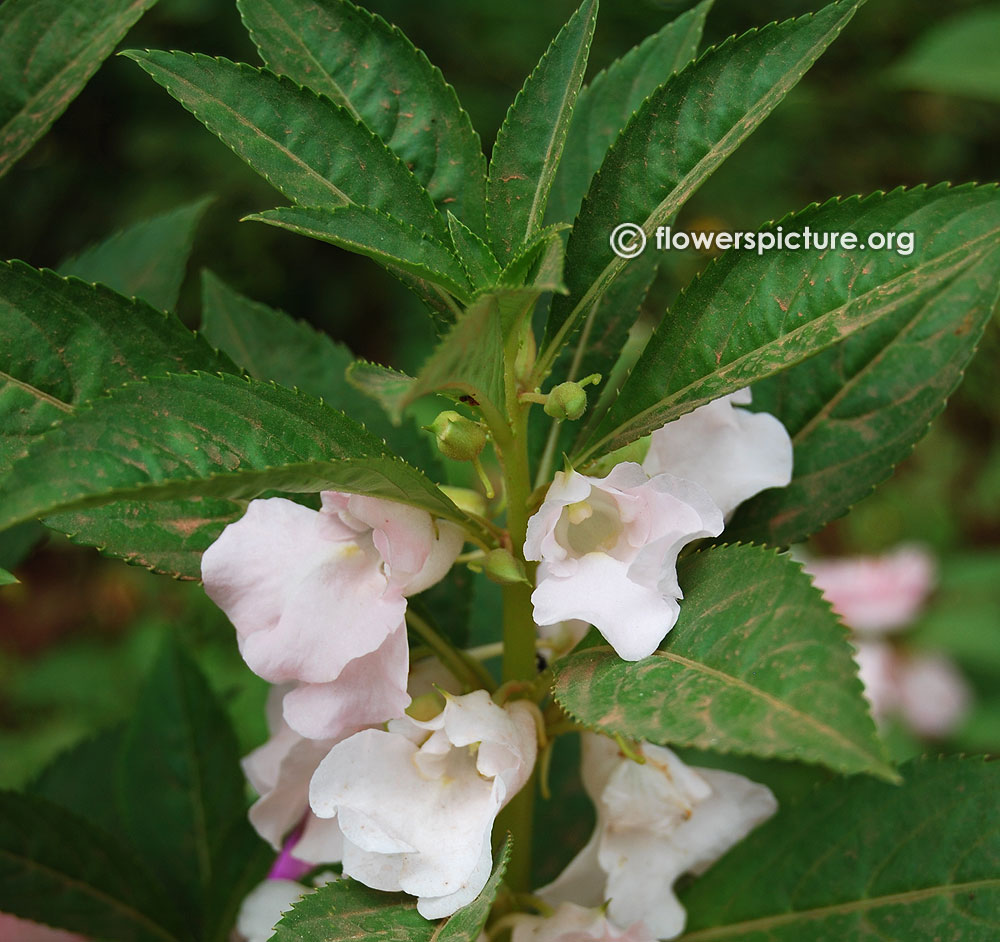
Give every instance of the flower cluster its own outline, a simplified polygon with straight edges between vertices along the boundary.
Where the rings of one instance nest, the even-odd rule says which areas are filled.
[[[241,921],[246,936],[262,934],[305,888],[295,881],[316,864],[341,863],[343,874],[375,889],[410,893],[426,919],[446,918],[479,895],[492,870],[491,836],[498,813],[532,778],[543,717],[535,701],[514,690],[493,698],[486,689],[420,695],[410,668],[406,626],[407,599],[443,578],[464,547],[463,529],[402,503],[332,491],[321,493],[318,511],[282,498],[252,501],[243,519],[229,526],[202,558],[205,590],[234,623],[242,656],[253,671],[273,684],[267,712],[272,737],[244,760],[244,769],[259,797],[249,813],[254,827],[280,853],[269,884],[248,897]],[[540,649],[560,657],[593,624],[625,660],[649,656],[678,619],[682,594],[675,569],[678,555],[691,541],[718,535],[737,504],[761,489],[789,482],[792,445],[777,419],[737,407],[750,401],[746,390],[704,406],[652,434],[644,464],[621,462],[600,478],[567,470],[557,474],[528,523],[523,552],[491,551],[538,564],[532,599]],[[609,739],[585,733],[583,777],[599,814],[595,834],[561,876],[538,894],[557,908],[548,916],[513,915],[513,942],[581,939],[645,941],[678,935],[685,920],[671,887],[682,873],[698,873],[775,810],[769,790],[730,773],[687,767],[668,749],[644,743],[627,759]]]

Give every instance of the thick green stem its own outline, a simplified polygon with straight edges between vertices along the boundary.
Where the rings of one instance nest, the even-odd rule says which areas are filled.
[[[484,687],[492,692],[496,686],[490,673],[476,660],[457,648],[439,634],[428,622],[410,609],[405,616],[408,625],[426,644],[453,676],[467,685],[470,690]]]

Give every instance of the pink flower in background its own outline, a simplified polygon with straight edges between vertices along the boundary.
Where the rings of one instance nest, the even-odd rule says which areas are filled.
[[[715,400],[684,415],[652,433],[649,451],[642,468],[651,476],[666,472],[696,483],[706,490],[726,518],[740,503],[764,489],[787,486],[791,479],[793,460],[792,442],[782,423],[769,413],[754,413],[736,406],[751,403],[751,390],[745,389]]]
[[[619,928],[642,922],[655,939],[672,938],[682,933],[687,915],[672,890],[674,881],[684,873],[700,874],[748,833],[775,813],[778,804],[768,788],[735,774],[711,769],[687,767],[668,749],[644,743],[639,747],[646,760],[643,765],[621,755],[614,741],[596,734],[583,734],[583,783],[597,810],[597,822],[592,838],[555,881],[537,892],[549,903],[570,902],[595,907],[608,901],[607,916]]]
[[[550,917],[523,915],[515,917],[510,942],[657,942],[643,924],[638,923],[622,931],[608,920],[603,908],[587,908],[570,903],[561,903]]]
[[[814,582],[847,625],[859,632],[878,634],[901,629],[914,620],[935,585],[936,567],[932,556],[917,546],[904,546],[881,556],[810,560],[805,566]]]
[[[410,700],[406,693],[408,658],[404,619],[407,596],[421,591],[443,578],[461,549],[464,535],[455,524],[434,520],[426,512],[391,501],[324,491],[319,513],[280,497],[251,502],[242,520],[228,526],[203,556],[202,572],[207,594],[224,610],[237,629],[241,653],[253,672],[273,683],[297,683],[284,700],[284,716],[289,725],[304,736],[331,740],[401,714]]]
[[[620,463],[604,478],[589,477],[575,472],[557,472],[540,509],[529,519],[524,558],[541,562],[532,599],[536,623],[545,626],[577,618],[596,627],[624,660],[636,660],[650,655],[677,620],[682,592],[677,582],[676,561],[678,553],[688,542],[722,532],[722,515],[707,493],[695,483],[663,473],[651,478],[635,463]]]
[[[58,929],[5,913],[0,913],[0,939],[4,942],[87,942],[86,937],[67,931]]]
[[[311,810],[322,818],[335,818],[344,836],[343,873],[374,889],[405,892],[418,897],[418,912],[429,920],[448,916],[474,899],[486,883],[492,867],[491,832],[497,813],[529,779],[537,750],[535,706],[519,700],[500,707],[482,690],[460,697],[448,697],[443,711],[431,720],[419,721],[407,717],[389,722],[388,730],[365,730],[336,745],[317,768],[310,787]]]

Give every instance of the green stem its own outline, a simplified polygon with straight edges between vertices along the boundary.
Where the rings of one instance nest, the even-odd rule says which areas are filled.
[[[452,674],[472,690],[484,687],[492,693],[496,688],[496,684],[492,676],[481,663],[470,657],[439,634],[429,622],[412,610],[407,610],[405,617],[407,623]]]

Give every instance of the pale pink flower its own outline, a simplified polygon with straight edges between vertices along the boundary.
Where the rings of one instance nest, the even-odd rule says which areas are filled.
[[[446,917],[473,900],[486,884],[492,865],[490,837],[497,813],[529,779],[536,755],[537,739],[534,705],[519,700],[500,707],[482,690],[460,697],[449,697],[441,714],[423,722],[406,717],[389,722],[388,731],[367,729],[336,745],[316,769],[310,788],[310,805],[317,816],[336,819],[344,836],[343,873],[374,889],[405,892],[418,897],[418,911],[427,919]]]
[[[817,559],[808,561],[804,568],[813,576],[813,581],[846,624],[858,632],[877,634],[899,630],[913,621],[935,584],[935,564],[931,555],[917,546],[904,546],[881,556],[865,556],[836,559]]]
[[[278,879],[268,879],[259,884],[244,898],[237,916],[236,931],[246,942],[268,942],[274,932],[274,928],[284,915],[300,900],[316,890],[292,880]]]
[[[701,874],[724,853],[777,810],[777,803],[769,789],[734,773],[686,766],[668,749],[643,742],[639,748],[646,761],[642,765],[621,755],[613,741],[595,734],[583,734],[583,786],[597,808],[597,823],[592,838],[555,881],[537,892],[549,903],[570,902],[596,907],[608,902],[607,917],[620,928],[642,922],[655,939],[673,938],[683,931],[686,914],[673,892],[673,882],[684,873]]]
[[[254,672],[273,683],[297,683],[284,702],[284,717],[292,728],[310,738],[332,739],[399,715],[409,702],[405,689],[408,665],[404,618],[407,596],[421,591],[443,578],[461,549],[463,534],[455,524],[433,520],[427,512],[387,500],[323,491],[321,510],[317,512],[280,497],[251,502],[242,520],[228,526],[203,556],[202,572],[207,594],[224,610],[237,629],[241,654]]]
[[[524,558],[541,562],[532,599],[536,623],[545,626],[577,618],[595,626],[624,660],[637,660],[651,654],[677,620],[682,592],[677,582],[676,563],[678,552],[690,541],[721,533],[723,517],[709,496],[699,485],[666,473],[650,478],[636,463],[620,463],[603,479],[572,472],[557,472],[540,509],[529,519]]]
[[[0,913],[0,938],[5,942],[88,942],[84,936],[4,913]]]
[[[678,418],[652,433],[649,451],[642,467],[651,476],[666,472],[696,483],[706,490],[726,518],[742,502],[764,489],[785,486],[791,481],[793,458],[792,442],[782,423],[772,415],[735,407],[751,403],[751,391],[747,388],[712,401]]]
[[[551,916],[521,915],[514,917],[511,942],[657,942],[642,923],[637,923],[625,930],[620,929],[610,922],[602,908],[587,908],[566,902],[559,905]]]

